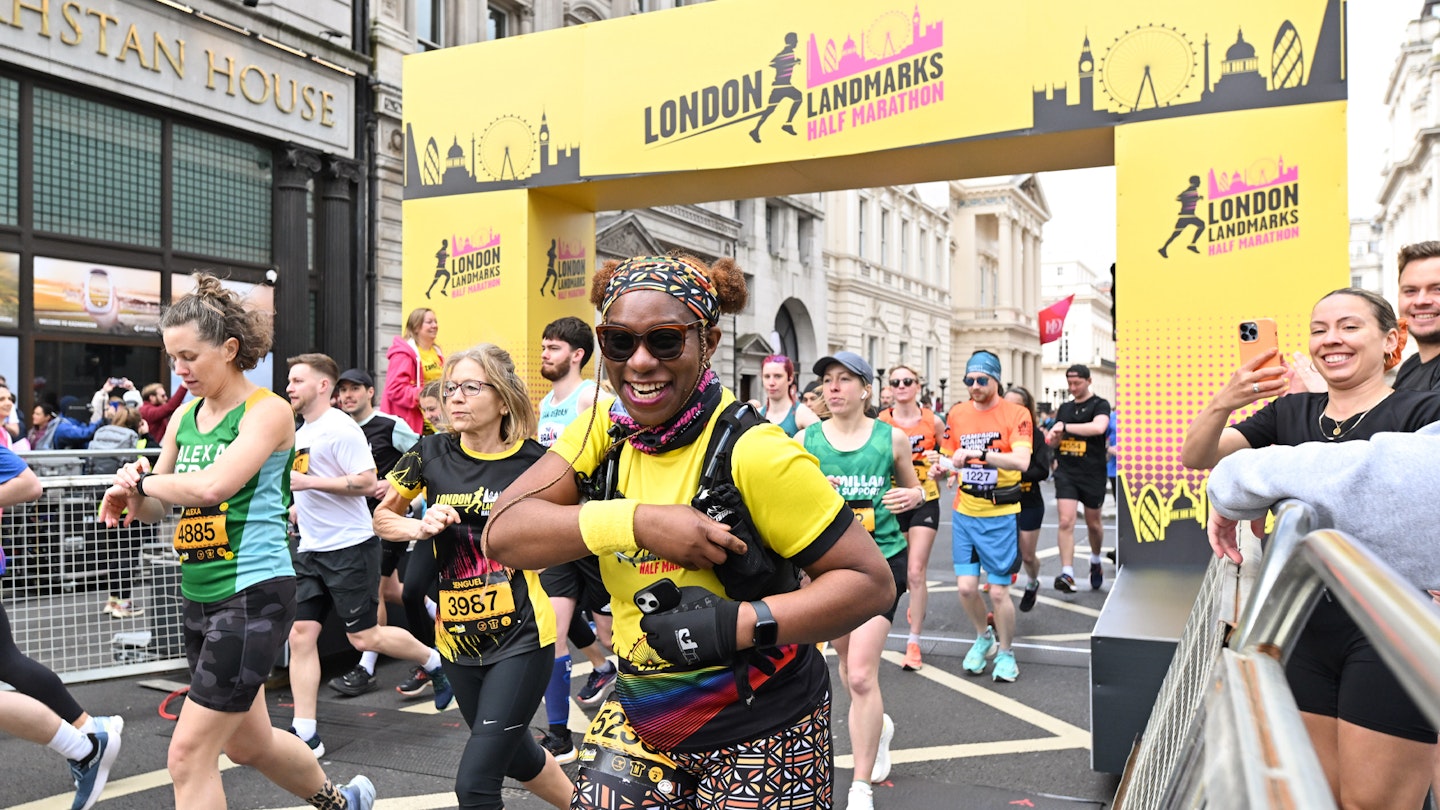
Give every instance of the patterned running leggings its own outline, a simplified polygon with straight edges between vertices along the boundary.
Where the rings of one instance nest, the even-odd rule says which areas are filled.
[[[687,779],[653,781],[643,777],[627,779],[605,768],[605,754],[588,762],[585,753],[595,751],[588,734],[571,810],[622,810],[640,807],[659,810],[831,810],[833,783],[830,719],[831,702],[828,694],[816,709],[785,729],[763,738],[712,751],[691,753],[667,752]]]

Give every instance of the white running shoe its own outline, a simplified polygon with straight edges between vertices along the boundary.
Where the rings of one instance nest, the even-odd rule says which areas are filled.
[[[870,780],[871,783],[881,783],[887,779],[891,770],[890,744],[893,738],[895,728],[892,718],[887,714],[882,714],[882,728],[875,760]]]
[[[873,792],[870,785],[860,782],[853,782],[850,788],[848,796],[847,810],[874,810]]]

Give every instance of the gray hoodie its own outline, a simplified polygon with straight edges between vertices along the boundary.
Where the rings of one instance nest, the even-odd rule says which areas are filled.
[[[1351,536],[1421,588],[1440,589],[1440,542],[1434,508],[1440,501],[1440,476],[1429,465],[1440,457],[1440,423],[1434,423],[1415,433],[1379,433],[1370,440],[1243,449],[1225,458],[1213,470],[1208,481],[1209,504],[1222,515],[1239,521],[1262,517],[1274,503],[1291,497],[1315,507],[1318,527],[1335,528]]]

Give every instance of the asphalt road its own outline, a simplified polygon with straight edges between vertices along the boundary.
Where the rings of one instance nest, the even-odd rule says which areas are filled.
[[[1094,592],[1082,581],[1080,593],[1064,596],[1049,587],[1060,566],[1055,555],[1055,514],[1051,504],[1041,536],[1043,591],[1034,611],[1019,615],[1016,647],[1021,676],[1014,684],[964,674],[960,662],[975,634],[957,603],[949,546],[948,509],[929,564],[931,595],[923,643],[925,668],[909,673],[898,667],[904,646],[904,627],[893,633],[880,678],[886,709],[896,722],[891,779],[875,788],[876,806],[888,810],[943,808],[1098,808],[1108,806],[1118,778],[1090,770],[1089,635],[1115,573],[1106,562],[1106,586]],[[356,698],[343,698],[322,686],[319,730],[328,750],[322,764],[337,783],[363,772],[378,786],[381,810],[454,807],[453,776],[467,730],[457,710],[436,713],[428,700],[406,701],[388,687],[405,679],[405,665],[382,660],[378,675],[387,688]],[[168,691],[154,681],[185,681],[183,672],[73,686],[74,695],[92,712],[126,716],[123,748],[100,807],[109,810],[148,810],[174,806],[165,764],[167,740],[174,724],[157,711]],[[50,751],[9,737],[0,740],[0,804],[31,810],[69,808],[72,795],[66,765]],[[305,806],[247,768],[231,768],[223,774],[230,808],[301,808]],[[837,810],[842,810],[849,781],[848,701],[838,679],[833,654],[829,658],[836,689],[833,718]],[[290,712],[288,691],[280,687],[269,694],[272,718],[286,728]],[[507,790],[507,807],[529,810],[548,806],[518,788]],[[328,661],[326,677],[348,669],[350,658]],[[571,727],[582,731],[588,719],[572,703]],[[1106,517],[1107,548],[1113,548],[1114,517]],[[578,690],[589,667],[577,664],[574,687]],[[534,725],[544,725],[543,708]]]

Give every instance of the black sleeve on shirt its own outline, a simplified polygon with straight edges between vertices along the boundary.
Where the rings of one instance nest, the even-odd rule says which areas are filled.
[[[855,523],[855,515],[849,506],[843,506],[832,521],[805,549],[790,560],[794,564],[803,568],[815,563],[836,544],[848,528]]]
[[[1251,448],[1265,447],[1278,443],[1278,425],[1280,402],[1288,397],[1274,399],[1265,405],[1258,411],[1240,423],[1233,425],[1245,438]]]

